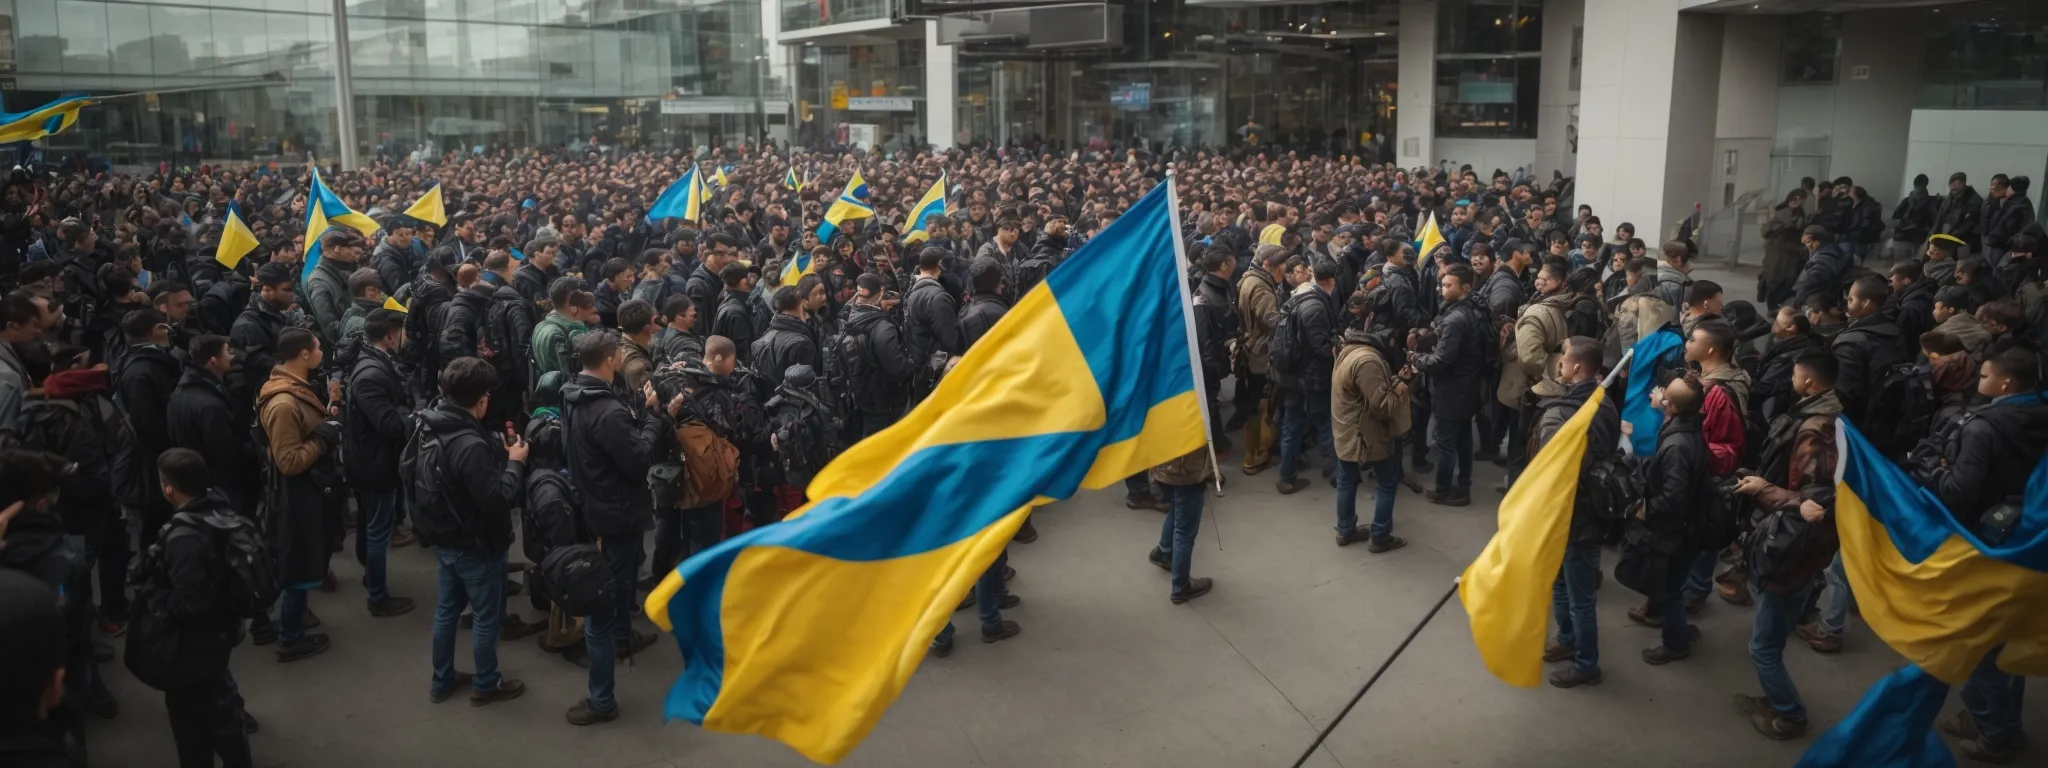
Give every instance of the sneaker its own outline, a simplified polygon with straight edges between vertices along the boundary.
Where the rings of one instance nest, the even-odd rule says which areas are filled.
[[[126,620],[115,619],[103,619],[98,624],[101,634],[108,639],[118,638],[126,633],[128,626]]]
[[[1134,510],[1151,510],[1163,512],[1170,511],[1170,507],[1164,502],[1148,494],[1148,495],[1132,499],[1127,499],[1126,504],[1127,508]]]
[[[1649,664],[1659,666],[1688,658],[1693,654],[1690,647],[1682,649],[1673,649],[1660,645],[1644,650],[1641,655],[1644,661]]]
[[[1171,572],[1171,559],[1169,554],[1161,550],[1155,548],[1148,554],[1148,561],[1162,570]]]
[[[1559,644],[1554,642],[1546,645],[1542,657],[1543,661],[1552,663],[1566,661],[1574,658],[1576,653],[1575,646]]]
[[[1463,492],[1433,489],[1425,492],[1425,498],[1430,503],[1443,506],[1456,507],[1464,507],[1470,504],[1469,492]]]
[[[1018,622],[1006,620],[1000,622],[992,633],[986,626],[982,632],[982,639],[984,643],[993,643],[1014,637],[1022,631]]]
[[[1404,475],[1400,482],[1405,487],[1413,493],[1421,494],[1426,492],[1418,479],[1412,476]]]
[[[1370,534],[1368,530],[1362,529],[1355,529],[1349,533],[1339,533],[1335,534],[1335,541],[1337,546],[1341,547],[1345,547],[1355,543],[1370,541]]]
[[[2002,750],[1994,750],[1987,746],[1981,738],[1961,739],[1957,745],[1959,751],[1973,761],[1999,765],[2009,764],[2020,750],[2017,746]]]
[[[1795,627],[1795,634],[1807,643],[1815,652],[1823,654],[1836,654],[1842,650],[1843,642],[1841,635],[1827,632],[1816,624],[1800,624]]]
[[[277,631],[274,623],[252,624],[249,629],[249,634],[252,645],[259,647],[267,646],[277,641]]]
[[[1038,533],[1031,521],[1027,518],[1013,537],[1014,542],[1022,544],[1028,544],[1034,542],[1038,539]]]
[[[954,649],[954,645],[952,641],[941,642],[934,640],[929,648],[929,652],[933,657],[942,659],[950,656]]]
[[[1805,736],[1808,724],[1806,720],[1794,720],[1780,716],[1760,715],[1751,715],[1751,722],[1758,732],[1774,740],[1791,740]]]
[[[398,616],[411,612],[415,607],[415,603],[412,599],[403,597],[389,597],[380,603],[376,602],[369,603],[369,613],[374,618],[385,618]]]
[[[1255,476],[1272,467],[1272,460],[1268,460],[1251,465],[1244,465],[1242,468],[1243,473],[1248,476]]]
[[[1022,602],[1021,596],[1013,594],[1004,594],[999,600],[998,604],[1000,609],[1006,610],[1018,607]]]
[[[970,591],[955,608],[955,612],[967,609],[975,605],[977,601],[977,597],[973,590]]]
[[[1307,488],[1311,483],[1304,478],[1296,478],[1292,480],[1282,480],[1276,483],[1276,489],[1282,495],[1291,495]]]
[[[453,696],[455,690],[466,686],[470,686],[473,682],[474,673],[457,671],[453,682],[446,690],[430,690],[429,697],[430,702],[438,704],[444,702]]]
[[[1003,577],[1003,581],[1006,582],[1010,581],[1016,577],[1018,571],[1012,566],[1006,565]]]
[[[1742,694],[1735,694],[1734,703],[1740,712],[1749,716],[1760,716],[1775,717],[1775,710],[1767,697]]]
[[[1720,583],[1715,586],[1716,592],[1724,601],[1732,605],[1746,607],[1753,605],[1754,600],[1746,583]]]
[[[567,712],[566,718],[569,723],[576,726],[585,726],[612,721],[618,719],[619,714],[617,706],[609,710],[600,711],[590,708],[588,699],[581,701]]]
[[[1954,716],[1939,720],[1936,725],[1938,730],[1959,740],[1979,740],[1981,736],[1968,709],[1961,709],[1956,712]]]
[[[1650,604],[1646,603],[1629,608],[1626,613],[1628,619],[1632,622],[1643,626],[1655,628],[1661,627],[1662,620],[1660,616],[1650,613]]]
[[[1190,578],[1186,588],[1182,591],[1171,596],[1171,602],[1176,605],[1180,605],[1210,592],[1213,586],[1213,579],[1205,577]]]
[[[1399,549],[1406,546],[1407,542],[1401,537],[1389,535],[1383,538],[1373,540],[1367,547],[1368,553],[1379,554]]]
[[[388,546],[392,549],[401,548],[411,545],[415,542],[415,538],[414,534],[410,528],[401,526],[395,529]]]
[[[469,700],[472,707],[479,707],[501,701],[507,701],[518,698],[526,689],[521,681],[509,678],[501,678],[497,688],[489,692],[477,691],[473,692]]]
[[[299,641],[280,641],[276,654],[277,661],[282,664],[298,661],[320,655],[329,649],[331,645],[329,638],[323,634],[304,635]]]
[[[1703,613],[1706,606],[1705,595],[1700,596],[1702,597],[1685,600],[1685,611],[1688,616],[1697,616]]]
[[[1553,686],[1564,689],[1568,689],[1582,685],[1598,685],[1602,680],[1601,672],[1596,671],[1589,673],[1583,671],[1578,665],[1574,664],[1550,674],[1548,679]]]
[[[527,622],[523,620],[516,614],[508,613],[501,622],[499,633],[499,642],[511,642],[521,640],[541,633],[546,630],[546,622]]]

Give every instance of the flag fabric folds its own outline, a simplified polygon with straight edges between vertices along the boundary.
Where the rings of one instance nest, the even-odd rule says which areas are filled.
[[[79,110],[93,102],[83,96],[64,97],[32,109],[20,112],[0,112],[0,144],[36,140],[59,133],[72,127],[77,122]]]
[[[1426,215],[1424,222],[1417,232],[1416,247],[1416,263],[1419,264],[1430,257],[1435,248],[1444,245],[1446,241],[1432,213]],[[1433,290],[1434,286],[1428,288]]]
[[[720,167],[714,173],[712,181],[716,183],[721,189],[730,185],[726,175],[724,167]]]
[[[1605,386],[1596,388],[1584,404],[1535,455],[1499,505],[1498,530],[1481,554],[1463,573],[1458,587],[1460,599],[1468,614],[1472,634],[1487,669],[1506,683],[1526,688],[1538,686],[1543,677],[1543,652],[1552,603],[1552,586],[1562,564],[1590,425],[1605,395]]]
[[[868,202],[869,190],[859,171],[855,171],[844,190],[825,212],[824,218],[815,235],[820,244],[829,244],[842,225],[854,220],[871,217],[875,214],[872,207]]]
[[[1203,391],[1191,353],[1192,327],[1171,189],[1162,184],[1030,291],[944,378],[932,395],[892,427],[853,446],[821,471],[808,488],[810,502],[781,522],[736,536],[690,558],[665,578],[644,603],[650,620],[676,634],[686,668],[669,694],[664,713],[717,731],[760,734],[781,741],[815,762],[835,763],[859,744],[902,690],[956,605],[999,554],[1032,506],[1066,498],[1082,488],[1102,488],[1204,445]]]
[[[236,269],[249,253],[259,247],[259,242],[247,225],[236,204],[230,201],[228,207],[221,234],[216,247],[215,261],[231,270]]]
[[[382,306],[383,308],[403,313],[408,313],[409,309],[408,305],[398,302],[394,297],[386,296]]]
[[[1650,391],[1659,384],[1656,373],[1660,360],[1684,344],[1673,326],[1663,328],[1639,341],[1633,348],[1632,360],[1629,366],[1627,388],[1621,410],[1622,421],[1630,425],[1631,432],[1627,439],[1633,455],[1646,457],[1654,454],[1664,414],[1651,402]]]
[[[1959,523],[1940,501],[1887,459],[1845,419],[1838,419],[1838,461],[1835,515],[1845,573],[1871,630],[1912,664],[1874,685],[1851,715],[1815,742],[1799,765],[1812,767],[1869,765],[1912,766],[1953,765],[1953,756],[1931,728],[1950,686],[1964,682],[1989,653],[1998,649],[1997,668],[2014,675],[2048,675],[2048,458],[2029,475],[2020,519],[2003,544],[1989,545]],[[2018,396],[2039,399],[2038,392]]]
[[[313,173],[306,206],[306,222],[303,249],[302,281],[312,274],[320,260],[320,237],[332,226],[345,226],[355,229],[366,237],[374,236],[381,227],[367,216],[351,209],[325,185],[316,169]]]
[[[703,203],[710,199],[710,193],[703,180],[697,167],[693,165],[658,197],[645,216],[651,222],[666,218],[678,218],[693,222],[701,221]]]
[[[798,177],[794,165],[787,169],[782,185],[785,189],[797,192],[801,192],[804,186]]]
[[[430,223],[437,227],[446,226],[448,220],[445,212],[441,184],[437,182],[404,212],[406,216]]]
[[[915,244],[929,239],[928,224],[933,217],[945,215],[948,211],[946,199],[947,179],[943,174],[914,206],[908,216],[909,226],[901,241],[906,245]]]

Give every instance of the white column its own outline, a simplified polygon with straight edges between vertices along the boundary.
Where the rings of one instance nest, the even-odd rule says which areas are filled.
[[[957,94],[956,69],[957,59],[955,46],[940,44],[937,19],[924,21],[925,71],[926,140],[935,148],[940,150],[953,148],[956,122]]]
[[[1847,13],[1843,15],[1831,156],[1828,175],[1832,177],[1848,176],[1879,202],[1890,205],[1910,190],[1906,162],[1913,109],[1916,103],[1924,46],[1922,40],[1926,10],[1898,9]],[[1929,173],[1939,189],[1947,173]]]
[[[1706,195],[1706,211],[1710,214],[1725,207],[1726,201],[1762,189],[1764,198],[1775,204],[1784,190],[1770,190],[1771,158],[1775,125],[1784,16],[1733,14],[1725,19],[1717,103],[1713,174]],[[1753,225],[1744,235],[1747,245],[1758,243]],[[1702,248],[1727,246],[1702,242]]]
[[[1433,151],[1434,103],[1438,8],[1435,0],[1402,0],[1399,12],[1396,131],[1396,164],[1401,167],[1434,166],[1437,161]]]
[[[346,0],[333,0],[332,7],[334,39],[331,44],[334,54],[334,75],[337,129],[335,134],[339,152],[339,161],[343,170],[355,170],[358,166],[357,149],[354,137],[355,122]]]
[[[1634,223],[1640,236],[1650,243],[1669,236],[1677,221],[1687,215],[1709,180],[1720,66],[1721,17],[1679,13],[1676,0],[1586,0],[1576,202],[1590,205],[1609,227],[1624,221]]]
[[[1577,155],[1572,134],[1578,128],[1575,118],[1580,92],[1571,82],[1572,39],[1584,18],[1585,0],[1551,0],[1543,5],[1542,63],[1541,67],[1534,174],[1539,184],[1548,184],[1554,171],[1569,177],[1576,173]]]

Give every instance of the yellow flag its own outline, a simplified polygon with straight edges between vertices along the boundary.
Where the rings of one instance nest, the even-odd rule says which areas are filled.
[[[383,308],[403,313],[409,312],[407,305],[399,303],[394,297],[386,296],[383,304]]]
[[[440,183],[436,183],[411,206],[405,211],[404,215],[439,226],[445,226],[447,222]]]
[[[235,203],[230,203],[216,251],[216,261],[231,270],[236,268],[247,255],[259,247],[259,242],[245,223]]]
[[[1563,561],[1589,427],[1605,394],[1599,387],[1535,456],[1499,505],[1497,532],[1478,558],[1463,572],[1458,594],[1469,616],[1472,634],[1487,668],[1504,682],[1521,687],[1536,687],[1543,678],[1542,656],[1551,612],[1552,588]]]

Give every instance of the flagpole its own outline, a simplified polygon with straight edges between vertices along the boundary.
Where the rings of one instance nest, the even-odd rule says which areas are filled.
[[[1202,415],[1202,432],[1212,474],[1212,481],[1216,495],[1220,497],[1224,495],[1222,476],[1215,449],[1212,422],[1213,416],[1209,411],[1206,380],[1197,346],[1198,338],[1193,316],[1194,304],[1187,277],[1190,266],[1185,250],[1185,240],[1179,215],[1177,188],[1174,169],[1167,170],[1167,203],[1176,261],[1174,280],[1181,299],[1191,368],[1197,387],[1198,404]],[[1210,526],[1217,531],[1218,545],[1221,550],[1220,516],[1212,515],[1215,522]]]

